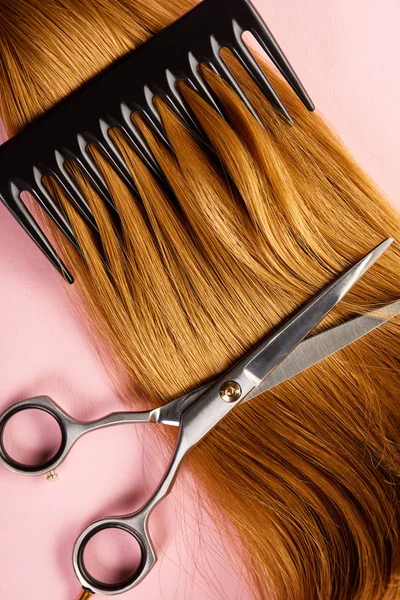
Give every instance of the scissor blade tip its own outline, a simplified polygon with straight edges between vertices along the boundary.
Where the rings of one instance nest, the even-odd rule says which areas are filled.
[[[384,246],[386,248],[390,246],[394,241],[394,238],[390,236],[384,240],[378,247],[380,246]]]
[[[379,244],[369,253],[375,260],[379,258],[387,249],[393,242],[395,238],[389,237],[388,237]]]
[[[384,243],[386,242],[389,246],[392,242],[393,244],[394,238],[390,236],[389,237],[385,239],[383,243]]]

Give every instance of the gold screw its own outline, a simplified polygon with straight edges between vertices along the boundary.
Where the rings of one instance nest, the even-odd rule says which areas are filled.
[[[45,476],[47,481],[52,482],[54,482],[58,477],[57,473],[55,471],[51,470]]]
[[[229,403],[237,401],[241,397],[242,391],[240,386],[237,382],[233,381],[229,381],[221,385],[220,391],[220,396],[224,401]]]
[[[93,593],[88,590],[83,589],[81,594],[78,600],[89,600],[93,595]]]

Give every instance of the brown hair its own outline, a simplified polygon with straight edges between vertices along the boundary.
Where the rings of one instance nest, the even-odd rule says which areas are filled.
[[[177,203],[170,200],[117,131],[113,135],[130,168],[140,192],[140,199],[130,193],[95,146],[91,150],[107,181],[121,219],[121,230],[114,224],[106,208],[74,164],[69,167],[84,190],[100,228],[103,248],[51,180],[46,182],[68,214],[83,252],[81,258],[55,230],[54,236],[74,274],[82,303],[100,336],[116,354],[148,405],[171,399],[216,375],[313,293],[389,234],[397,241],[324,323],[330,326],[369,304],[395,300],[398,294],[400,222],[398,214],[380,194],[317,114],[309,114],[269,66],[264,67],[296,121],[292,128],[274,111],[232,57],[227,55],[232,70],[262,114],[264,129],[257,123],[231,89],[206,67],[203,72],[229,114],[230,126],[185,84],[180,87],[215,149],[220,162],[212,161],[161,99],[158,106],[174,155],[151,133],[138,115],[134,115],[176,194]],[[400,337],[393,321],[316,366],[234,411],[193,451],[189,462],[221,527],[227,525],[237,532],[247,568],[248,584],[256,598],[309,600],[398,598],[400,569],[398,548],[400,411],[398,402]],[[187,2],[152,0],[0,0],[0,110],[10,136],[119,56],[164,27],[190,6]]]

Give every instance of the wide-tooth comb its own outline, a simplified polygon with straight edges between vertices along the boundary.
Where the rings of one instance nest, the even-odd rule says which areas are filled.
[[[234,89],[255,117],[260,120],[257,112],[233,76],[220,54],[222,48],[230,48],[272,104],[290,121],[290,116],[271,84],[242,39],[243,32],[251,32],[307,108],[313,111],[314,105],[268,28],[249,0],[205,0],[170,26],[127,55],[61,102],[0,147],[0,198],[60,273],[72,284],[73,279],[47,238],[20,198],[22,191],[30,192],[70,241],[77,246],[70,223],[41,182],[44,175],[52,176],[85,220],[97,230],[97,225],[84,196],[65,168],[65,161],[71,159],[77,163],[102,198],[115,210],[105,181],[88,154],[87,147],[88,143],[96,143],[117,172],[133,191],[138,193],[126,164],[109,136],[109,129],[114,126],[122,130],[136,152],[156,177],[163,181],[164,175],[142,136],[131,120],[131,112],[139,112],[163,142],[169,146],[158,112],[153,103],[153,96],[164,97],[182,120],[192,129],[201,134],[198,124],[176,86],[177,80],[185,80],[219,112],[223,114],[221,107],[200,72],[199,64],[207,63]]]

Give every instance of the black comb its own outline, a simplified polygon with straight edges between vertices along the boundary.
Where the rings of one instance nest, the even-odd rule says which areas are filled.
[[[314,110],[314,105],[271,33],[256,10],[248,0],[205,0],[178,20],[135,50],[117,61],[110,67],[54,107],[0,147],[0,199],[32,238],[59,272],[72,284],[73,278],[41,229],[20,198],[22,191],[29,191],[69,240],[78,248],[70,223],[42,183],[44,175],[52,176],[85,220],[97,230],[97,225],[83,194],[65,169],[65,160],[74,159],[102,198],[114,209],[105,181],[88,154],[87,144],[96,143],[117,172],[133,191],[138,192],[127,167],[108,134],[110,127],[117,127],[122,130],[136,152],[157,178],[163,180],[164,176],[142,136],[130,118],[132,112],[140,112],[156,134],[169,146],[158,112],[153,103],[153,96],[164,97],[187,126],[198,132],[198,125],[175,85],[178,80],[185,80],[222,115],[222,110],[199,70],[199,64],[207,63],[233,88],[256,118],[260,120],[255,109],[233,76],[220,54],[222,48],[229,47],[272,104],[290,121],[290,116],[279,97],[242,39],[242,34],[247,31],[251,32],[301,100],[309,110]]]

